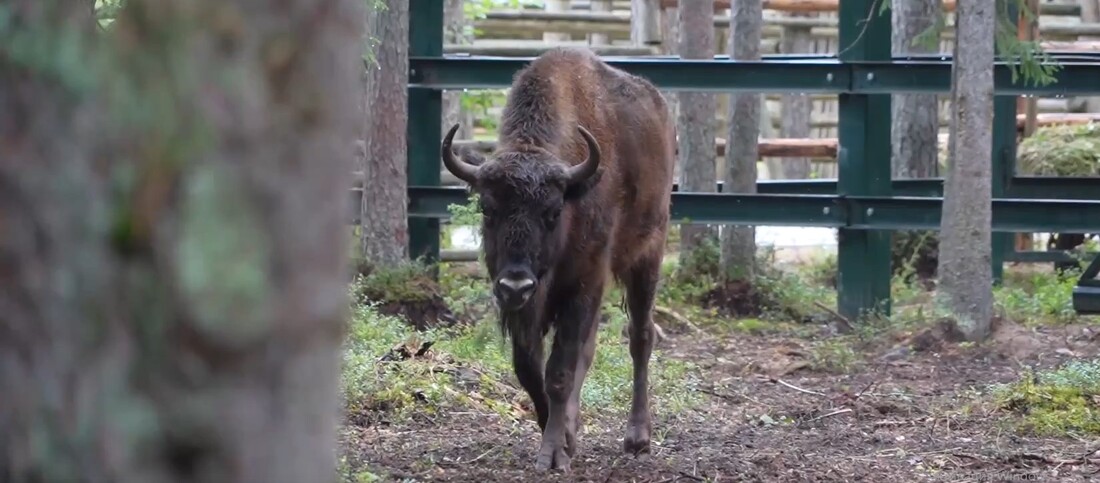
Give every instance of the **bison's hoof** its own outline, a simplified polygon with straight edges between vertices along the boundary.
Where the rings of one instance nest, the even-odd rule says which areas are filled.
[[[627,433],[624,439],[623,448],[626,453],[633,455],[637,455],[650,452],[650,432],[648,426],[642,425],[630,424],[628,428]]]
[[[570,472],[570,457],[566,452],[564,445],[557,445],[544,443],[539,453],[536,463],[536,470],[541,471],[546,471],[556,469],[566,473]]]

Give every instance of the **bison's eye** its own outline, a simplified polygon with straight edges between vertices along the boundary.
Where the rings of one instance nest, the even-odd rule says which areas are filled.
[[[544,220],[548,227],[554,227],[557,223],[560,213],[560,209],[552,208],[544,212]]]

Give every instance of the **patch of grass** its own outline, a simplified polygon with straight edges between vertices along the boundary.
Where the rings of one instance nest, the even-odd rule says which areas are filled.
[[[502,339],[494,314],[474,324],[416,331],[398,317],[380,314],[370,303],[360,301],[354,308],[344,354],[343,386],[346,406],[353,419],[398,421],[410,418],[429,418],[448,411],[460,410],[494,413],[505,419],[529,418],[522,407],[529,406],[529,399],[515,380],[511,365],[511,346]],[[627,319],[622,310],[614,305],[615,293],[610,293],[604,306],[610,320],[600,330],[596,357],[582,390],[582,405],[599,409],[598,414],[626,415],[631,399],[632,363],[627,342],[621,337],[621,330]],[[697,402],[696,380],[690,363],[666,357],[660,350],[654,350],[650,365],[651,396],[655,407],[662,411],[681,411]],[[488,300],[487,289],[478,281],[441,270],[443,287],[460,290],[446,292],[445,298],[458,304],[478,305]],[[382,284],[399,291],[397,277],[383,279],[394,284]],[[351,290],[360,292],[365,279],[361,279]],[[414,354],[425,347],[424,354]]]
[[[1022,275],[1006,276],[1004,285],[995,289],[994,294],[998,309],[1004,313],[1006,318],[1028,326],[1073,323],[1082,319],[1072,308],[1072,291],[1082,272],[1078,269],[1070,269],[1060,274],[1052,272],[1048,273],[1039,272]]]
[[[1017,156],[1019,171],[1023,174],[1046,176],[1093,176],[1100,175],[1100,123],[1089,123],[1080,125],[1051,126],[1037,129],[1033,135],[1026,138],[1020,142]]]
[[[851,339],[843,337],[837,337],[824,340],[814,345],[810,352],[810,363],[812,368],[819,371],[838,373],[846,373],[851,371],[863,360],[853,348]]]
[[[1080,434],[1100,435],[1100,409],[1096,406],[1100,398],[1100,360],[1072,361],[1055,370],[1037,374],[1029,371],[1016,383],[996,387],[993,393],[996,403],[1000,408],[1022,416],[1018,426],[1023,431],[1046,436],[1058,436]]]
[[[355,285],[357,295],[373,301],[394,301],[409,302],[430,300],[432,295],[438,292],[437,284],[431,276],[429,266],[419,262],[407,262],[391,268],[370,270],[365,276],[360,276]]]

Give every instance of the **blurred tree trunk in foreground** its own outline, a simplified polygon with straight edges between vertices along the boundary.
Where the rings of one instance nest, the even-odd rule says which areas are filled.
[[[347,307],[346,264],[347,177],[353,166],[347,148],[354,140],[362,23],[361,0],[128,0],[107,31],[96,33],[88,13],[88,0],[0,0],[0,201],[0,482],[223,482],[290,483],[334,481],[340,353]]]

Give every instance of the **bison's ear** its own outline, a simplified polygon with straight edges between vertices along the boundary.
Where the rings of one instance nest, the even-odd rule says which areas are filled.
[[[583,197],[594,187],[599,183],[604,172],[604,168],[600,166],[593,174],[583,181],[567,187],[564,194],[564,199],[566,202],[578,200]]]
[[[486,162],[487,158],[482,152],[474,148],[466,146],[459,149],[457,153],[465,162],[475,166],[480,166]]]

